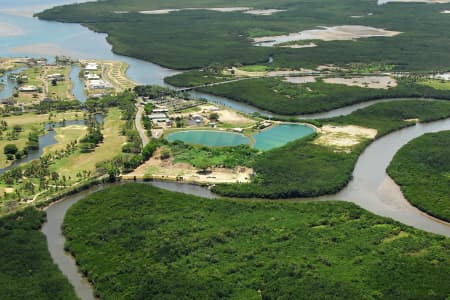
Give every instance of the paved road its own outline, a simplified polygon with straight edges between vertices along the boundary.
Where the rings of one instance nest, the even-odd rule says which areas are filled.
[[[142,118],[143,113],[144,115],[144,108],[140,100],[139,99],[136,105],[136,106],[138,110],[137,111],[135,121],[135,126],[140,136],[143,146],[144,147],[149,143],[150,139],[147,135],[145,127],[144,129],[141,122]]]

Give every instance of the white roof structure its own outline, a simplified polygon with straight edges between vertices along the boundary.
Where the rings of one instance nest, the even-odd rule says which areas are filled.
[[[89,63],[85,66],[85,70],[87,70],[94,71],[98,69],[98,67],[97,63]]]

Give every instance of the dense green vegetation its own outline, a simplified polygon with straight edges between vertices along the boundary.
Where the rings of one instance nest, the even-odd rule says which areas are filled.
[[[329,119],[319,120],[323,123],[329,122],[344,125],[358,125],[364,127],[377,129],[379,137],[388,133],[413,124],[417,118],[421,122],[426,122],[446,118],[450,116],[450,102],[444,101],[403,100],[405,101],[397,100],[399,101],[388,102],[375,104],[363,109],[358,110],[349,115]]]
[[[188,71],[172,76],[164,78],[165,82],[171,85],[179,87],[195,87],[207,84],[213,84],[211,83],[221,82],[233,79],[233,77],[211,72],[200,70],[195,70],[191,71]]]
[[[450,222],[450,131],[443,131],[443,132],[427,134],[410,142],[401,149],[395,156],[388,168],[388,173],[400,186],[405,196],[412,204],[434,216]]]
[[[410,228],[391,220],[373,215],[349,203],[325,202],[308,203],[214,200],[161,190],[149,185],[128,184],[110,188],[89,196],[71,208],[66,217],[64,227],[69,249],[75,256],[80,268],[92,281],[97,294],[103,299],[304,299],[443,299],[449,295],[450,240]]]
[[[48,252],[45,236],[39,230],[42,224],[45,220],[45,213],[32,208],[28,208],[24,210],[0,219],[0,299],[6,299],[10,300],[19,299],[59,299],[63,300],[70,299],[77,299],[72,287],[67,280],[60,272],[56,265],[52,261]]]
[[[39,18],[68,22],[83,23],[95,31],[108,33],[108,39],[112,44],[115,52],[155,62],[172,68],[185,69],[204,67],[218,62],[228,65],[264,63],[272,54],[275,65],[285,67],[309,67],[321,64],[333,64],[342,65],[352,63],[391,65],[397,70],[425,70],[448,69],[450,65],[450,39],[445,39],[450,21],[447,15],[439,13],[449,7],[444,4],[394,3],[378,6],[376,1],[345,0],[341,1],[327,0],[321,1],[291,0],[269,1],[239,0],[231,2],[224,0],[172,0],[168,1],[144,0],[110,0],[56,7],[39,14]],[[319,47],[298,49],[275,47],[254,47],[249,37],[294,32],[313,29],[319,26],[335,26],[337,25],[363,25],[403,32],[395,37],[377,37],[361,39],[354,41],[338,41],[330,42],[314,41]],[[287,11],[268,16],[258,16],[245,14],[241,12],[226,13],[202,10],[190,10],[158,15],[146,15],[135,12],[143,10],[196,7],[228,7],[231,6],[244,6],[258,8],[286,9]],[[114,11],[126,11],[130,13],[118,14]],[[366,16],[362,18],[353,18],[349,16]]]
[[[248,198],[252,197],[277,199],[282,198],[305,197],[312,197],[321,195],[334,193],[345,187],[351,178],[351,174],[359,154],[364,147],[360,146],[350,153],[340,152],[336,152],[331,148],[311,143],[316,136],[314,135],[309,137],[290,143],[285,146],[264,153],[256,159],[252,166],[256,174],[256,178],[249,184],[220,184],[214,187],[213,191],[217,193],[233,197],[244,197]]]
[[[268,198],[309,197],[335,193],[344,187],[349,182],[355,164],[359,155],[369,142],[364,142],[353,148],[350,153],[338,152],[332,147],[313,144],[314,137],[311,137],[295,141],[283,147],[264,153],[255,160],[253,167],[257,176],[251,184],[219,184],[214,187],[213,191],[223,195],[235,197],[255,197]],[[430,121],[450,116],[450,102],[444,101],[429,101],[409,100],[375,104],[367,108],[358,110],[347,116],[339,117],[320,121],[324,123],[330,123],[342,125],[357,125],[377,129],[379,137],[392,131],[415,123],[404,120],[417,118],[423,121]]]
[[[328,84],[319,79],[316,83],[294,84],[283,81],[283,78],[260,78],[240,81],[208,87],[200,89],[201,91],[229,98],[252,105],[265,110],[280,114],[290,115],[303,114],[332,110],[336,108],[370,100],[384,98],[396,98],[419,97],[443,99],[450,99],[450,90],[436,90],[430,87],[416,84],[408,79],[399,80],[398,87],[387,89],[375,89],[337,84]]]
[[[185,162],[197,167],[200,164],[206,164],[210,166],[233,168],[237,166],[251,166],[256,158],[258,151],[249,147],[248,145],[243,145],[232,147],[209,147],[186,144],[180,141],[176,141],[167,145],[170,150],[171,155],[175,158],[175,162]],[[164,153],[164,147],[162,151]]]

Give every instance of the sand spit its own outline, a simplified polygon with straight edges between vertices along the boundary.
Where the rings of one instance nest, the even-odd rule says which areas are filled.
[[[296,33],[291,33],[287,35],[273,36],[260,37],[252,39],[256,45],[269,47],[278,45],[284,43],[306,40],[318,40],[327,41],[348,40],[352,40],[361,38],[378,37],[394,37],[402,32],[390,31],[383,29],[365,26],[355,25],[342,25],[344,26],[322,27],[319,29],[307,30]]]
[[[295,84],[299,84],[312,83],[316,82],[316,81],[315,77],[311,76],[303,76],[301,77],[286,77],[285,76],[284,81]]]
[[[24,31],[20,28],[14,25],[7,23],[0,22],[0,37],[18,36],[24,34]]]
[[[387,89],[398,86],[396,80],[388,76],[362,76],[364,77],[342,78],[326,78],[322,80],[326,83],[335,84],[341,84],[349,86],[356,86],[365,88],[380,89]]]
[[[446,14],[450,14],[450,10],[445,10],[440,13]]]

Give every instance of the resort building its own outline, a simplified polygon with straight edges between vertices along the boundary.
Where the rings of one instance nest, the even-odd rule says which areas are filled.
[[[27,86],[20,87],[17,89],[21,92],[38,92],[38,87],[31,85]]]
[[[88,71],[94,71],[98,70],[98,64],[96,63],[88,63],[85,67],[84,69]]]
[[[153,113],[147,116],[150,120],[151,120],[154,125],[161,125],[161,123],[166,125],[169,126],[171,125],[171,121],[168,117],[166,113]]]

